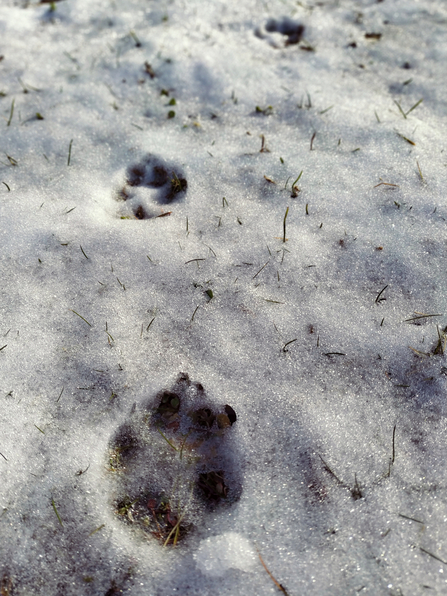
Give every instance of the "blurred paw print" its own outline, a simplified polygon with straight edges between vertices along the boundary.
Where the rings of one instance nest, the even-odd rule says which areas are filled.
[[[260,26],[255,29],[255,35],[260,38],[266,40],[273,48],[283,48],[292,45],[298,44],[303,38],[305,28],[302,24],[287,17],[285,17],[278,19],[270,18],[265,24]]]

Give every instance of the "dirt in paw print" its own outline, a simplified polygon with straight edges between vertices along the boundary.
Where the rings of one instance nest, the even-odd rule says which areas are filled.
[[[117,195],[118,200],[123,201],[124,205],[121,210],[123,218],[149,219],[170,214],[168,206],[180,199],[185,195],[187,188],[187,181],[182,169],[178,166],[170,164],[159,157],[148,154],[140,162],[129,165],[126,170],[124,184],[120,185]]]
[[[241,491],[238,458],[233,448],[232,433],[237,416],[230,404],[219,407],[209,401],[201,384],[191,382],[187,374],[181,373],[171,390],[164,390],[139,410],[135,410],[127,422],[120,427],[111,442],[109,456],[109,469],[114,475],[116,483],[112,505],[116,514],[123,522],[140,530],[149,537],[155,537],[161,544],[174,546],[196,526],[202,525],[207,514],[219,507],[229,506],[240,498]]]

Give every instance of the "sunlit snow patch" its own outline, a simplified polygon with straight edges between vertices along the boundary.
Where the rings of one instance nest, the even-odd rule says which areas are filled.
[[[256,556],[253,548],[248,540],[241,535],[235,532],[229,532],[202,540],[200,545],[194,556],[198,569],[204,574],[213,577],[218,577],[222,576],[231,568],[247,571],[252,568],[256,560]]]

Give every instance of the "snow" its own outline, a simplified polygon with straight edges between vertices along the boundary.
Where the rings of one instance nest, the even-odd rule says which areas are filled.
[[[228,573],[228,569],[233,568],[247,572],[254,567],[256,559],[256,553],[248,540],[235,532],[228,532],[219,536],[215,536],[202,540],[199,547],[194,555],[198,569],[204,574],[213,577],[222,577]]]
[[[61,595],[280,594],[261,561],[288,594],[314,595],[443,593],[447,590],[446,367],[442,350],[446,320],[445,286],[446,231],[445,4],[428,0],[295,2],[288,0],[221,1],[65,0],[52,4],[5,0],[0,5],[0,175],[1,259],[0,430],[0,585],[3,593]],[[201,474],[224,471],[230,494],[208,509],[187,491]],[[181,395],[180,410],[154,413],[166,391]],[[174,530],[167,547],[157,538],[151,514]],[[202,431],[190,416],[205,408],[212,410],[212,426]],[[194,527],[172,547],[176,523],[182,515]],[[175,475],[168,508],[150,488],[168,486]],[[228,426],[226,405],[235,410],[237,421]],[[144,530],[143,503],[151,532]]]

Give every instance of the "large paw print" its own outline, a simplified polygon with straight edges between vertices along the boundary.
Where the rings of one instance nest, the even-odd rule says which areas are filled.
[[[169,213],[163,210],[161,206],[166,206],[183,197],[187,189],[187,181],[181,168],[168,163],[158,157],[149,154],[138,163],[129,165],[125,173],[125,181],[118,191],[118,199],[125,202],[121,211],[122,217],[135,217],[139,219],[145,219],[163,216]]]
[[[277,19],[270,18],[264,25],[256,28],[255,34],[262,39],[264,39],[271,45],[276,48],[280,48],[286,46],[298,44],[302,40],[305,28],[302,24],[287,17],[282,18],[277,20]]]
[[[109,470],[115,474],[116,488],[112,501],[113,510],[123,522],[159,540],[164,545],[175,545],[181,540],[196,526],[203,524],[206,514],[218,507],[227,506],[240,498],[241,486],[238,476],[238,461],[231,442],[232,427],[236,421],[236,413],[230,405],[218,407],[208,401],[203,386],[199,383],[192,383],[187,374],[181,373],[171,390],[162,390],[151,402],[132,414],[129,420],[120,427],[111,442],[109,454]]]

